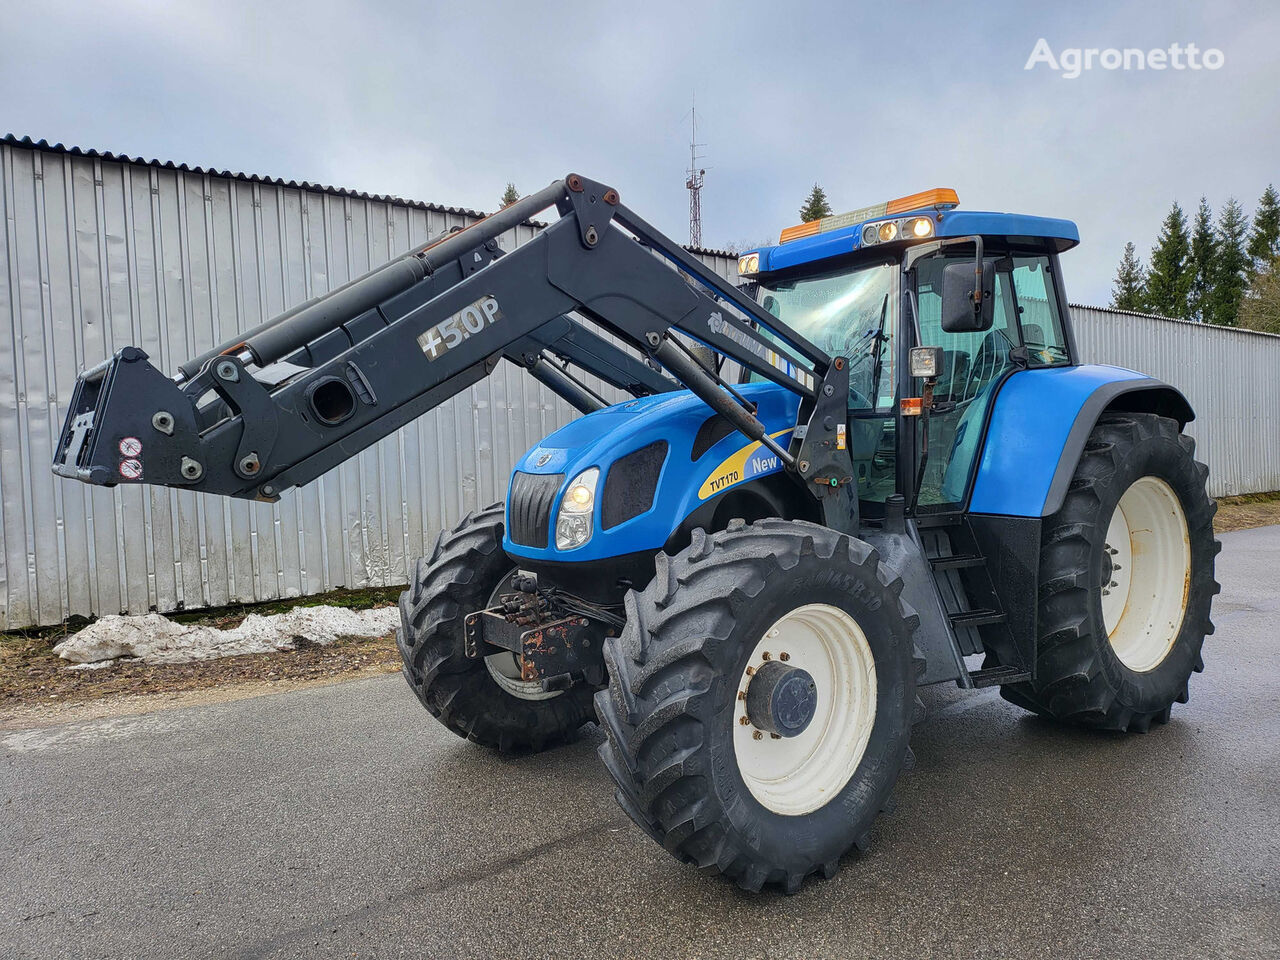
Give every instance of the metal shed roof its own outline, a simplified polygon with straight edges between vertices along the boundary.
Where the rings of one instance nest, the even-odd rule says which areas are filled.
[[[58,143],[50,144],[46,139],[34,140],[28,136],[20,137],[9,132],[0,139],[3,144],[48,152],[128,164],[148,166],[191,173],[321,192],[337,196],[398,204],[404,206],[479,219],[487,215],[483,211],[403,198],[392,195],[372,193],[307,181],[287,180],[281,178],[167,161],[137,157]],[[697,247],[685,247],[692,253],[733,258],[737,256],[727,251]],[[534,222],[537,227],[546,225]]]

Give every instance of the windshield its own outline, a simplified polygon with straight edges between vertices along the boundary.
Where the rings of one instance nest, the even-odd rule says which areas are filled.
[[[896,328],[896,279],[900,271],[896,262],[874,264],[793,279],[762,282],[758,296],[761,306],[828,354],[848,358],[850,368],[850,408],[861,409],[891,405],[894,397],[895,374],[891,344]]]

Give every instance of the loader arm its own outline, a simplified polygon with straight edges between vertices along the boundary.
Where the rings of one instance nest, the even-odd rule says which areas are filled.
[[[573,174],[469,227],[440,237],[317,299],[307,302],[192,360],[172,379],[152,366],[143,350],[130,346],[79,377],[55,455],[54,472],[92,484],[148,483],[269,501],[290,487],[307,483],[489,374],[503,356],[524,367],[579,409],[589,411],[605,404],[574,368],[636,396],[687,387],[747,437],[770,448],[824,508],[830,525],[850,529],[857,519],[849,488],[853,467],[835,426],[845,422],[849,372],[843,359],[828,356],[620,204],[616,190]],[[688,347],[690,338],[801,396],[797,427],[786,450],[771,439],[751,404]],[[497,245],[500,234],[554,206],[560,217],[525,245],[505,254]],[[608,334],[633,348],[643,360],[610,342]]]

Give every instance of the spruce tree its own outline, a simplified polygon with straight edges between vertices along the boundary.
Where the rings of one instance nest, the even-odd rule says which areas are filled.
[[[799,212],[801,221],[805,223],[823,218],[833,213],[824,190],[816,182]]]
[[[513,182],[508,182],[501,200],[501,207],[505,208],[520,199],[520,195]]]
[[[1190,242],[1190,269],[1192,275],[1188,300],[1188,317],[1199,322],[1208,322],[1209,302],[1215,278],[1217,246],[1213,228],[1211,208],[1202,196],[1195,219]]]
[[[1125,244],[1124,253],[1116,274],[1113,286],[1111,305],[1115,309],[1139,312],[1146,309],[1145,270],[1141,261],[1136,255],[1136,247],[1131,241]]]
[[[1255,273],[1247,294],[1241,302],[1239,317],[1239,325],[1245,328],[1264,332],[1280,334],[1280,257],[1274,257]]]
[[[1209,321],[1219,325],[1235,325],[1238,317],[1241,298],[1247,286],[1247,274],[1250,262],[1246,249],[1246,238],[1248,230],[1248,220],[1238,202],[1231,197],[1220,213],[1216,233],[1217,253],[1213,287],[1209,297]]]
[[[1158,242],[1152,251],[1147,278],[1147,297],[1149,308],[1160,315],[1185,319],[1188,314],[1188,300],[1192,277],[1190,266],[1190,245],[1185,214],[1175,201],[1164,221]]]
[[[1270,266],[1274,258],[1280,254],[1280,198],[1273,185],[1268,185],[1261,198],[1254,216],[1252,228],[1247,248],[1247,253],[1250,259],[1249,273],[1251,277],[1258,271]]]

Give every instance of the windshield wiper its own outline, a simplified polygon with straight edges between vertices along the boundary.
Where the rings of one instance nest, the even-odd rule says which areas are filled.
[[[879,348],[887,341],[884,331],[886,323],[889,294],[886,293],[883,300],[880,318],[874,339],[869,348],[875,351],[871,388],[868,398],[872,409],[878,407],[879,384],[882,371],[883,359],[883,350]]]

